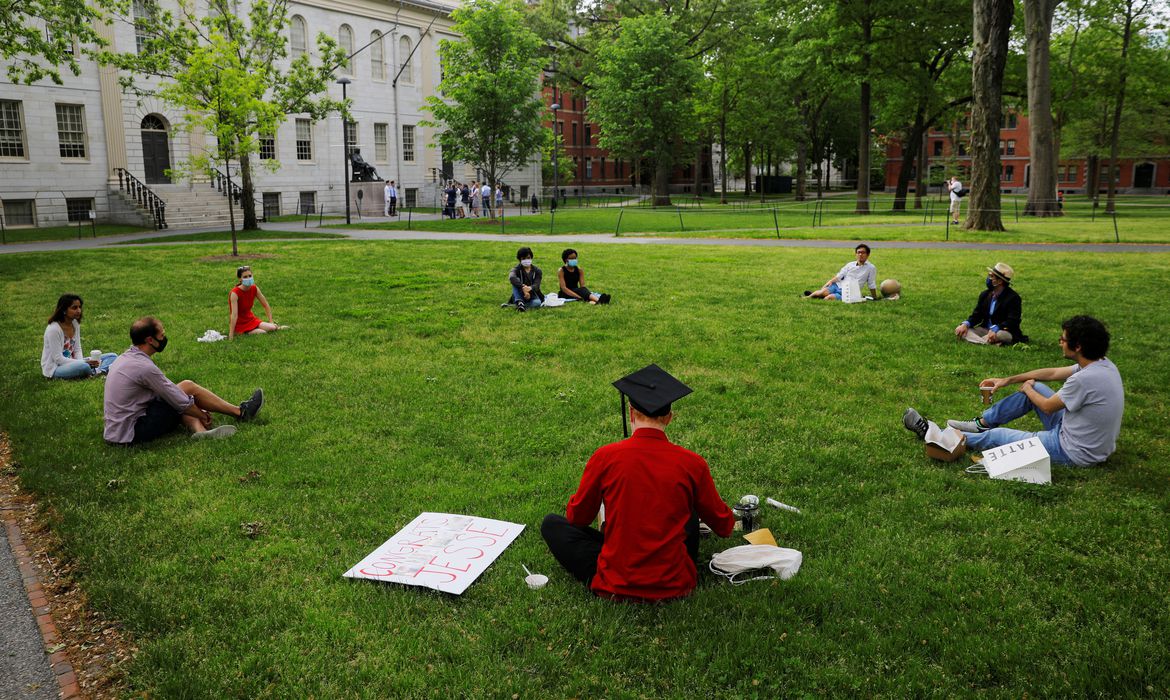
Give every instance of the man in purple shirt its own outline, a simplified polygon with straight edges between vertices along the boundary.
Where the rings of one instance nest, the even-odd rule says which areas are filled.
[[[227,425],[211,428],[211,412],[235,417],[242,422],[255,418],[263,403],[263,391],[259,388],[245,401],[236,407],[189,379],[173,384],[154,363],[152,356],[164,350],[168,341],[162,322],[153,317],[143,317],[133,323],[130,330],[132,346],[110,366],[104,388],[104,438],[109,444],[129,445],[151,441],[176,429],[180,424],[186,426],[195,439],[228,437],[236,432],[235,426]]]

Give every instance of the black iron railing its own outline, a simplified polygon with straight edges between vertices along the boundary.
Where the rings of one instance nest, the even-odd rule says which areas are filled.
[[[239,205],[244,191],[238,182],[229,178],[228,175],[213,166],[209,171],[209,176],[211,187],[225,196],[230,196],[233,202]],[[259,221],[267,221],[266,213],[262,201],[254,198],[255,210]]]
[[[126,194],[153,218],[157,229],[164,229],[168,228],[165,217],[166,202],[154,192],[144,183],[128,171],[122,168],[115,168],[118,178],[120,191]]]

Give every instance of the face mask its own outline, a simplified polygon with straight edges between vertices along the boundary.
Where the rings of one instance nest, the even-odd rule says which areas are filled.
[[[533,262],[532,258],[528,258],[520,261],[523,266],[526,267],[531,267]]]
[[[994,285],[990,276],[988,276],[985,281],[987,289],[992,289]]]
[[[161,341],[155,338],[156,343],[158,343],[156,350],[156,352],[160,352],[164,351],[168,343],[169,339],[168,337],[164,337]]]
[[[574,268],[578,266],[578,260],[576,259],[571,259],[567,261],[567,265]]]
[[[241,286],[246,289],[250,287],[254,284],[254,278],[243,278],[241,281]]]

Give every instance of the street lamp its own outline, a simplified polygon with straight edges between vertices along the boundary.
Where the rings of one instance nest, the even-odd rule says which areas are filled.
[[[553,198],[551,206],[554,211],[557,206],[559,169],[558,168],[559,132],[558,111],[561,106],[558,102],[554,102],[549,106],[553,110],[554,116],[553,124],[554,140],[552,154],[552,161],[554,184]]]
[[[342,116],[343,138],[343,168],[345,183],[345,205],[346,221],[347,225],[351,224],[350,201],[350,188],[348,140],[348,122],[343,111]],[[343,104],[347,98],[347,87],[352,81],[347,77],[343,76],[336,82],[342,86],[343,98]]]

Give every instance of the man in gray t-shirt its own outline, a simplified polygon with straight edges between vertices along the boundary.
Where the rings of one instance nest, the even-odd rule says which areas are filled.
[[[972,421],[947,421],[948,426],[963,432],[968,450],[985,450],[1033,437],[1039,438],[1053,462],[1078,466],[1091,466],[1107,459],[1115,450],[1124,408],[1124,390],[1118,369],[1105,355],[1109,345],[1110,335],[1102,322],[1088,316],[1076,316],[1063,322],[1060,342],[1064,356],[1076,363],[1070,366],[1039,369],[1005,378],[986,378],[979,385],[997,390],[1011,384],[1021,384],[1020,391],[997,402]],[[999,427],[1032,411],[1038,416],[1045,430],[1035,433]],[[925,434],[925,421],[911,408],[903,420],[907,428]],[[1037,381],[1065,381],[1057,393]]]

